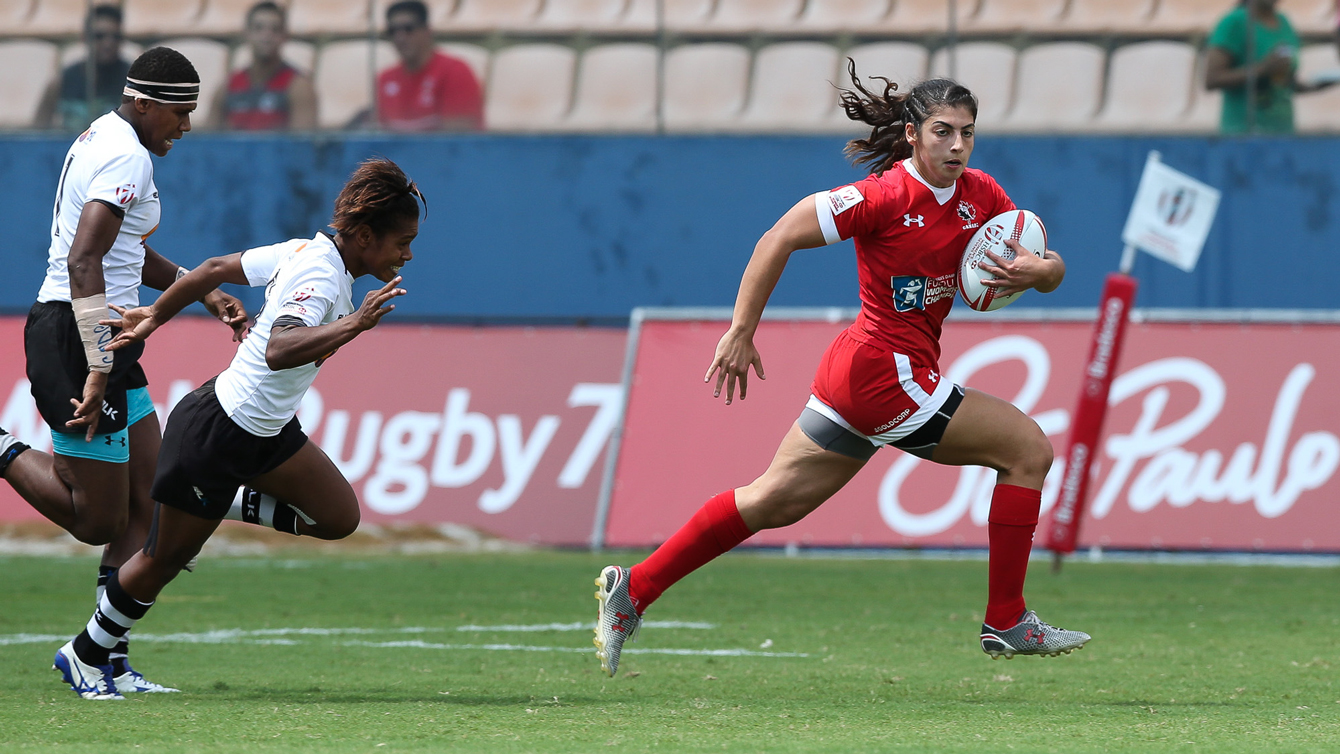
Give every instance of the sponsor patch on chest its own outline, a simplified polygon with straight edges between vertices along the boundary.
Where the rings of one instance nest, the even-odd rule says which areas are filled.
[[[892,297],[896,311],[903,312],[919,309],[924,310],[928,306],[947,298],[952,298],[957,290],[955,273],[936,277],[918,276],[891,276]]]
[[[838,215],[864,201],[864,197],[856,186],[850,185],[829,192],[828,198],[834,215]]]

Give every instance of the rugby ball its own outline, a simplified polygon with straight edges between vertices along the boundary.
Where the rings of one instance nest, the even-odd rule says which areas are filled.
[[[983,285],[983,280],[991,280],[995,277],[980,268],[984,264],[995,264],[985,255],[988,250],[1005,260],[1012,260],[1017,253],[1005,243],[1009,238],[1017,241],[1024,248],[1041,258],[1047,250],[1047,237],[1044,225],[1033,212],[1026,210],[1012,210],[993,217],[977,230],[963,252],[958,273],[958,288],[964,302],[975,311],[994,311],[1010,304],[1020,296],[1022,292],[1000,296],[994,288]]]

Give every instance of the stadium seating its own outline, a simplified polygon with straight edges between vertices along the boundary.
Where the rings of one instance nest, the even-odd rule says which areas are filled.
[[[704,43],[679,46],[667,53],[664,64],[664,89],[663,116],[666,129],[674,131],[709,131],[727,129],[743,108],[749,75],[749,53],[743,46],[724,43]]]
[[[25,26],[34,9],[35,0],[0,0],[0,29],[21,31]]]
[[[892,0],[809,0],[802,14],[794,23],[794,29],[799,31],[825,33],[861,31],[878,26],[888,17],[892,9]]]
[[[333,41],[323,46],[318,55],[314,73],[314,84],[318,105],[318,127],[332,129],[344,128],[355,115],[372,106],[374,82],[372,70],[380,70],[392,64],[396,59],[394,48],[387,42],[381,41],[372,46],[366,40]]]
[[[1334,0],[1280,0],[1277,10],[1287,16],[1295,30],[1301,34],[1320,34],[1335,33],[1337,25],[1337,9]]]
[[[1158,0],[1125,0],[1118,2],[1111,0],[1072,0],[1066,13],[1055,26],[1055,30],[1065,33],[1093,34],[1136,33],[1146,30]]]
[[[85,58],[86,54],[86,48],[84,42],[73,42],[61,48],[59,64],[62,68]],[[129,41],[123,41],[120,50],[121,57],[127,61],[134,61],[144,50],[143,46]]]
[[[488,50],[477,45],[462,43],[445,43],[437,45],[438,51],[461,60],[469,66],[482,86],[487,82],[490,56]]]
[[[1055,27],[1066,8],[1070,0],[982,0],[978,11],[965,19],[964,29],[971,32],[1012,33],[1031,29]]]
[[[370,10],[369,0],[291,0],[288,9],[288,24],[290,33],[300,36],[322,36],[367,34]]]
[[[1207,34],[1233,7],[1231,0],[1159,0],[1155,11],[1151,16],[1147,29],[1155,33],[1194,34]]]
[[[948,28],[948,16],[947,3],[942,0],[895,0],[892,13],[886,16],[884,23],[877,27],[877,30],[900,35],[930,33],[944,33]],[[956,26],[962,29],[968,18],[975,14],[978,6],[978,0],[960,0],[956,4]]]
[[[675,32],[680,32],[692,30],[701,30],[705,28],[714,8],[715,0],[660,0],[665,29]]]
[[[35,8],[22,27],[22,33],[37,36],[75,36],[80,34],[87,9],[87,0],[35,0]]]
[[[800,16],[805,4],[805,0],[717,0],[712,14],[708,17],[705,29],[712,32],[736,34],[743,33],[755,33],[774,28],[784,28],[795,23]]]
[[[977,123],[984,128],[993,129],[1001,126],[1013,102],[1015,87],[1015,73],[1017,65],[1017,54],[1013,47],[996,42],[973,42],[959,45],[956,52],[954,77],[970,89],[978,97],[979,107]],[[932,58],[930,75],[939,77],[951,75],[948,48],[940,48]]]
[[[57,75],[57,48],[53,43],[37,40],[14,40],[0,42],[0,71],[24,71],[24,76],[0,76],[0,100],[5,101],[5,107],[0,109],[0,128],[29,128],[34,121],[42,95]]]
[[[316,49],[311,43],[294,40],[290,40],[284,44],[281,53],[282,58],[291,65],[306,73],[312,73],[315,67]],[[252,61],[252,52],[249,45],[243,44],[237,46],[232,52],[229,72],[236,71],[249,66]]]
[[[575,55],[571,47],[554,44],[520,44],[498,51],[494,56],[487,89],[485,120],[491,130],[516,131],[537,131],[554,130],[567,114],[571,105]]]
[[[124,20],[123,29],[125,34],[132,37],[189,34],[197,33],[195,23],[203,8],[204,0],[124,0],[123,5]]]
[[[247,11],[255,4],[255,0],[204,0],[204,9],[195,22],[195,33],[208,36],[226,36],[239,35],[244,31]]]
[[[838,57],[836,49],[830,45],[817,42],[785,42],[764,47],[756,53],[748,105],[730,128],[748,131],[768,132],[821,130],[838,108],[839,92],[833,85],[838,69]]]
[[[1203,133],[1216,132],[1219,127],[1222,105],[1222,90],[1207,90],[1204,85],[1205,77],[1206,56],[1203,50],[1197,54],[1192,76],[1192,85],[1191,102],[1186,115],[1170,130]]]
[[[453,31],[482,33],[531,28],[538,18],[544,0],[460,0],[455,13],[445,20],[444,28]]]
[[[620,43],[592,47],[583,53],[578,71],[574,105],[570,115],[560,126],[565,130],[581,131],[648,132],[656,129],[658,53],[654,45],[639,43]]]
[[[854,61],[857,74],[863,83],[877,92],[882,91],[872,87],[883,87],[885,82],[869,80],[873,76],[882,76],[898,84],[900,90],[905,91],[912,85],[926,76],[928,61],[928,51],[920,45],[910,43],[891,42],[860,45],[847,50],[846,55],[840,58],[834,84],[840,88],[850,90],[852,86],[847,69],[847,57]],[[827,124],[829,130],[842,133],[849,133],[867,128],[864,124],[853,123],[839,105],[834,109]]]
[[[534,27],[539,30],[568,33],[585,32],[608,32],[620,29],[625,18],[627,7],[627,0],[546,0],[539,15],[535,20]]]
[[[1082,130],[1089,125],[1100,104],[1103,90],[1104,52],[1096,45],[1077,42],[1059,42],[1032,46],[1020,53],[1017,71],[1017,84],[1015,101],[1004,124],[1008,130],[1047,132]]]
[[[1188,43],[1155,41],[1123,46],[1111,54],[1109,65],[1105,103],[1094,123],[1095,128],[1114,131],[1175,131],[1190,107],[1197,53]]]
[[[201,89],[198,104],[193,116],[193,125],[198,126],[209,122],[215,96],[220,88],[227,84],[229,51],[227,45],[217,41],[201,38],[178,38],[163,40],[160,44],[178,51],[189,59],[200,75]]]
[[[1340,86],[1333,86],[1318,92],[1295,95],[1295,127],[1301,131],[1340,131]],[[1334,72],[1340,69],[1340,62],[1335,45],[1328,43],[1305,46],[1300,55],[1299,76],[1305,83],[1321,71]]]

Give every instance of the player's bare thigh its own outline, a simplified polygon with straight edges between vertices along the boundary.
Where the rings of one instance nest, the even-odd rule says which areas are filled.
[[[865,461],[823,449],[805,435],[797,423],[793,423],[764,474],[749,485],[736,489],[736,504],[745,523],[752,531],[786,526],[800,520],[817,508],[845,485],[865,465]]]
[[[157,458],[161,443],[161,430],[157,414],[153,412],[127,428],[130,447],[128,509],[128,521],[124,533],[108,545],[108,549],[104,556],[104,565],[119,566],[142,547],[147,537],[155,505],[150,492],[157,465]]]
[[[112,541],[124,533],[128,520],[129,464],[111,462],[57,454],[53,454],[52,463],[59,478],[69,490],[75,511],[75,521],[70,532],[77,540],[90,544],[101,545]]]
[[[1000,483],[1040,489],[1053,460],[1053,451],[1050,441],[1034,421],[1009,402],[968,387],[963,400],[948,423],[941,440],[932,457],[934,462],[946,465],[979,465],[997,470]]]
[[[316,444],[308,440],[296,453],[273,470],[250,481],[246,486],[277,498],[280,503],[294,506],[300,513],[298,527],[298,534],[326,539],[340,539],[353,533],[359,523],[360,515],[358,500],[351,486],[335,465]],[[311,525],[302,516],[314,520]]]

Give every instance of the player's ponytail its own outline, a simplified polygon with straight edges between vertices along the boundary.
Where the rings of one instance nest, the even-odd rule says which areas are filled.
[[[415,183],[390,159],[374,158],[362,162],[347,181],[336,200],[332,226],[342,233],[350,233],[360,225],[367,225],[376,236],[396,228],[410,220],[417,220],[419,216],[419,205],[422,201],[426,212],[426,201]]]
[[[943,107],[967,107],[976,118],[977,100],[970,90],[953,80],[941,78],[920,82],[907,93],[897,93],[898,85],[883,77],[870,77],[885,83],[882,93],[875,93],[865,87],[856,73],[854,61],[848,57],[848,73],[855,91],[842,90],[841,105],[849,118],[873,127],[869,137],[850,141],[844,151],[854,164],[868,166],[872,174],[883,172],[898,162],[911,157],[913,149],[906,137],[905,125],[910,122],[918,133],[929,114]]]

